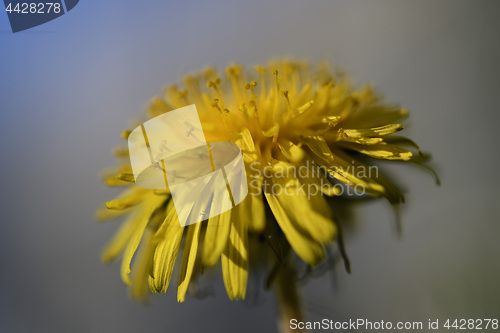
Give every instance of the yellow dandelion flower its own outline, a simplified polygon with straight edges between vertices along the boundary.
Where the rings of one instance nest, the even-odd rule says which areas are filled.
[[[230,299],[245,299],[250,262],[262,260],[262,251],[275,254],[275,263],[269,275],[268,285],[276,278],[290,285],[286,272],[292,272],[288,259],[293,252],[312,268],[325,257],[325,246],[339,238],[339,230],[329,203],[349,187],[373,197],[385,197],[392,204],[403,202],[403,194],[389,181],[378,173],[369,172],[373,164],[366,164],[369,158],[421,163],[426,159],[416,144],[408,138],[393,135],[404,128],[397,122],[407,116],[407,111],[395,105],[384,104],[371,87],[355,89],[343,73],[331,73],[324,64],[313,70],[302,62],[282,61],[247,72],[240,66],[230,66],[221,77],[212,69],[184,78],[184,89],[174,85],[166,89],[165,96],[153,98],[147,111],[150,118],[190,104],[196,105],[207,141],[224,141],[236,143],[241,149],[247,173],[250,194],[234,209],[196,224],[180,226],[169,191],[143,189],[135,185],[126,149],[118,148],[114,153],[123,161],[119,168],[104,177],[108,186],[124,186],[124,193],[97,212],[97,218],[102,221],[125,216],[125,221],[103,252],[103,260],[107,262],[121,256],[121,275],[134,298],[142,299],[151,291],[155,293],[167,292],[176,260],[181,266],[177,293],[179,302],[183,302],[189,288],[207,267],[216,265],[220,258],[225,288]],[[294,301],[296,294],[285,293],[285,298]],[[130,131],[124,131],[122,137],[127,138]]]

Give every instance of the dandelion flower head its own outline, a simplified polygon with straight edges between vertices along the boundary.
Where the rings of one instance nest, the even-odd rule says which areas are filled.
[[[397,105],[385,104],[370,86],[355,89],[349,79],[341,72],[331,72],[326,64],[313,67],[299,61],[278,61],[249,71],[238,65],[229,66],[222,75],[213,69],[185,77],[182,88],[174,84],[165,90],[164,96],[153,98],[147,109],[149,118],[195,103],[207,141],[226,141],[235,143],[241,148],[249,184],[249,195],[233,209],[198,223],[181,228],[169,191],[143,189],[135,185],[126,148],[118,148],[113,152],[120,160],[120,167],[105,174],[105,184],[123,188],[123,193],[97,212],[97,218],[102,221],[122,217],[126,219],[103,253],[105,263],[121,256],[121,276],[134,298],[143,299],[150,292],[156,293],[167,292],[175,265],[181,265],[177,289],[178,302],[184,302],[187,291],[195,289],[197,279],[201,278],[205,270],[217,265],[220,261],[225,288],[230,299],[245,299],[249,271],[256,261],[269,268],[269,282],[282,267],[292,264],[290,257],[294,256],[313,268],[325,258],[325,248],[340,239],[339,225],[331,204],[344,188],[332,185],[340,184],[349,188],[360,187],[366,195],[376,198],[384,197],[393,205],[405,200],[398,188],[380,174],[360,173],[358,168],[369,168],[377,159],[421,163],[426,159],[412,140],[395,134],[404,129],[400,122],[409,113]],[[122,135],[125,139],[130,132],[124,131]],[[300,169],[312,172],[296,172]]]

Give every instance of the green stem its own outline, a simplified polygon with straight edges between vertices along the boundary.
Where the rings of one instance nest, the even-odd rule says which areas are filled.
[[[302,330],[292,330],[290,327],[290,320],[295,319],[298,321],[303,321],[303,317],[300,304],[300,299],[297,288],[295,273],[292,269],[282,266],[278,274],[277,279],[275,282],[275,289],[278,306],[278,310],[279,320],[278,324],[280,333],[302,332],[306,332]]]

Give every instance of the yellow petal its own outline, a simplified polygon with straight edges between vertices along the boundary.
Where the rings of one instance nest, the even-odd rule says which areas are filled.
[[[111,210],[122,210],[136,205],[141,202],[144,198],[144,197],[142,193],[135,193],[135,194],[122,198],[113,200],[106,202],[106,207]]]
[[[159,207],[164,201],[164,197],[158,196],[151,193],[145,197],[145,201],[140,213],[138,217],[134,222],[134,227],[133,233],[126,247],[124,252],[124,256],[121,265],[121,275],[122,279],[126,284],[130,285],[131,281],[129,275],[131,271],[130,267],[131,261],[139,244],[145,229],[149,222],[155,209]]]
[[[132,173],[122,172],[115,177],[124,182],[130,183],[134,183],[135,182],[135,178],[133,174]]]
[[[183,234],[185,228],[180,226],[173,201],[170,201],[167,206],[167,215],[163,223],[156,233],[153,241],[158,243],[154,252],[153,265],[149,279],[150,290],[155,293],[166,292],[168,288]]]
[[[397,145],[399,146],[403,145],[404,146],[408,146],[412,147],[416,149],[420,155],[424,155],[424,154],[419,146],[412,140],[408,138],[401,136],[390,136],[392,137],[385,138],[384,141],[385,141],[389,144]]]
[[[100,173],[100,177],[104,183],[108,186],[113,187],[127,186],[131,184],[122,180],[117,177],[117,175],[120,171],[116,170],[116,168],[112,168],[114,169],[107,169],[103,171]]]
[[[248,167],[254,162],[261,160],[260,150],[256,146],[251,134],[248,129],[244,129],[239,135],[235,141],[242,151],[245,163],[249,187],[249,194],[235,209],[239,210],[241,218],[246,218],[249,216],[253,216],[249,221],[249,229],[254,232],[261,232],[265,226],[265,213],[262,194],[261,193],[262,182],[261,171],[254,169],[255,165],[254,163],[253,167]]]
[[[228,295],[231,300],[245,298],[248,275],[248,236],[246,219],[233,219],[231,221],[230,239],[222,255],[222,268],[224,284]]]
[[[129,186],[130,184],[130,182],[125,181],[117,177],[117,175],[112,175],[104,178],[103,180],[106,185],[110,187],[114,187]]]
[[[301,115],[303,113],[307,111],[313,106],[314,102],[314,100],[310,100],[301,106],[297,108],[297,115]]]
[[[144,234],[143,240],[139,251],[136,256],[137,258],[134,264],[133,269],[131,282],[130,295],[133,299],[138,300],[143,300],[148,294],[148,278],[153,259],[153,255],[156,244],[151,240],[153,232],[151,230],[147,230]]]
[[[353,113],[347,118],[345,120],[343,124],[345,128],[370,128],[397,122],[408,115],[408,110],[402,109],[397,105],[381,105],[381,98],[375,94],[372,87],[367,87],[358,92],[358,93],[361,104],[357,111]]]
[[[282,230],[291,246],[301,259],[314,267],[324,256],[323,246],[319,243],[315,241],[303,231],[303,230],[293,223],[285,212],[277,198],[273,195],[269,193],[265,193],[267,201],[281,229]]]
[[[304,151],[298,146],[287,140],[280,140],[279,147],[281,151],[288,161],[292,163],[298,163],[303,160],[303,159],[305,155]]]
[[[150,195],[151,191],[143,189],[137,186],[133,186],[128,188],[115,198],[107,202],[106,203],[106,207],[111,210],[120,210],[128,208],[133,206],[143,201],[146,195]]]
[[[350,142],[359,144],[364,145],[371,145],[378,144],[383,142],[383,139],[381,138],[363,138],[365,137],[359,138],[355,138],[345,137],[341,139],[338,140],[341,141]]]
[[[203,256],[203,263],[207,266],[212,266],[216,264],[219,259],[221,254],[225,248],[229,237],[231,222],[231,210],[230,210],[208,219],[204,241]],[[244,203],[242,203],[233,209],[236,209]]]
[[[155,117],[165,113],[173,109],[172,108],[169,104],[168,106],[167,102],[164,99],[157,96],[153,97],[148,110],[151,116],[151,117]]]
[[[106,246],[102,253],[101,258],[103,262],[109,262],[117,257],[121,253],[135,231],[137,227],[138,221],[140,218],[140,212],[136,211],[132,213],[120,227],[111,240]]]
[[[404,128],[401,124],[390,124],[386,125],[372,128],[362,129],[343,129],[343,132],[346,136],[354,138],[367,137],[375,137],[389,135],[396,133]]]
[[[316,136],[314,137],[308,137],[304,138],[306,143],[313,153],[313,158],[318,164],[326,167],[329,174],[340,181],[352,186],[360,185],[364,188],[367,194],[377,196],[384,195],[393,205],[404,200],[402,193],[391,183],[386,179],[377,173],[374,177],[370,177],[370,167],[365,165],[354,159],[345,153],[338,149],[332,152],[322,137]],[[365,177],[358,177],[356,170],[361,167],[367,172]]]
[[[256,147],[250,131],[246,128],[240,132],[236,138],[235,143],[239,146],[243,153],[243,157],[245,162],[249,163],[258,160],[260,157],[259,152]]]
[[[330,208],[315,181],[312,180],[312,170],[297,172],[295,167],[285,162],[280,161],[273,166],[273,185],[272,189],[281,206],[293,224],[309,235],[311,238],[320,243],[326,243],[332,241],[335,237],[337,233],[337,229],[332,219]]]
[[[335,154],[338,167],[338,170],[350,170],[350,174],[346,172],[343,173],[352,180],[354,184],[347,183],[351,185],[361,184],[365,187],[367,194],[373,194],[373,192],[379,193],[387,198],[388,201],[392,204],[396,204],[404,202],[404,195],[398,190],[396,186],[378,172],[371,172],[373,166],[366,165],[355,159],[353,159],[346,153],[340,150],[335,150],[334,154]],[[354,177],[356,172],[351,170],[368,170],[366,177],[362,179]],[[350,160],[350,163],[347,161]]]
[[[120,158],[129,158],[129,152],[128,147],[116,147],[112,150],[112,154],[117,157]]]
[[[104,204],[103,206],[98,208],[98,209],[95,213],[94,218],[99,222],[103,222],[116,219],[122,217],[127,214],[130,214],[130,209],[118,210],[112,210],[108,209]]]
[[[340,189],[333,186],[326,176],[325,172],[326,168],[313,162],[310,162],[314,160],[311,158],[306,159],[299,165],[298,170],[302,168],[307,168],[307,171],[305,175],[307,183],[305,186],[308,188],[310,187],[314,189],[314,187],[320,189],[321,193],[328,196],[334,196],[340,194]],[[300,171],[297,173],[300,175]],[[305,177],[300,177],[302,179]]]
[[[245,200],[238,205],[235,209],[239,209],[239,219],[247,219],[249,223],[248,227],[251,232],[259,233],[263,231],[266,224],[265,209],[263,201],[263,197],[261,193],[255,194],[249,194]],[[249,219],[249,215],[251,218]]]
[[[359,152],[367,155],[371,157],[379,159],[408,161],[412,159],[413,155],[410,151],[404,148],[395,145],[383,144],[379,144],[364,146],[348,143],[343,143],[342,146],[351,149],[355,150]]]
[[[178,302],[184,302],[186,293],[193,274],[194,269],[197,256],[197,253],[199,242],[201,223],[195,223],[187,227],[188,229],[184,249],[183,261],[180,276],[177,296]]]

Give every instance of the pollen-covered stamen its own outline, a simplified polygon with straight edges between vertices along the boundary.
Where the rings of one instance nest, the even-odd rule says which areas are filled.
[[[213,67],[209,67],[205,69],[202,74],[205,78],[209,80],[215,77],[217,72]]]
[[[182,89],[184,90],[179,91],[177,95],[179,100],[183,100],[186,104],[190,104],[187,95],[188,97],[188,91],[186,89]]]
[[[281,94],[285,99],[287,103],[287,115],[290,116],[291,114],[291,106],[289,96],[289,91],[287,90],[283,90],[285,91],[281,91]]]
[[[272,113],[273,117],[272,119],[273,123],[279,123],[281,120],[281,115],[280,100],[279,95],[281,90],[280,89],[280,84],[278,76],[278,70],[276,69],[272,72],[275,77],[275,88],[271,90],[270,99],[271,97],[272,103]]]
[[[248,105],[249,113],[249,115],[254,117],[255,119],[255,123],[257,127],[257,130],[261,131],[261,123],[258,112],[256,102],[252,101],[250,101]]]
[[[221,82],[220,78],[215,78],[214,80],[210,81],[207,82],[207,87],[209,88],[213,88],[216,94],[217,103],[221,102],[222,108],[224,108],[224,101],[223,96],[219,88],[219,86]]]
[[[227,116],[229,115],[230,111],[226,108],[222,109],[219,105],[219,101],[216,97],[212,103],[212,107],[218,110],[225,128],[228,133],[229,133],[233,132],[231,131],[227,121]]]
[[[224,113],[220,107],[219,104],[219,99],[215,98],[217,99],[214,99],[212,103],[212,107],[216,108],[222,115]]]
[[[291,90],[294,95],[295,97],[297,92],[297,90],[298,86],[299,88],[300,78],[300,74],[298,70],[300,68],[297,63],[291,63],[290,66],[290,79],[289,77],[290,85],[289,90]]]
[[[254,106],[257,100],[257,97],[254,91],[254,88],[257,84],[257,82],[253,81],[250,82],[245,84],[244,87],[246,90],[250,90],[251,94],[250,98],[248,102],[243,102],[239,105],[239,109],[240,111],[245,117],[250,118],[254,116],[254,112],[255,110],[250,111],[248,106],[246,105],[254,102]]]
[[[258,86],[256,81],[251,81],[250,83],[246,83],[245,85],[245,89],[248,90],[250,90],[251,94],[251,99],[255,101],[256,101],[257,97],[254,91],[254,87]]]
[[[185,106],[185,101],[182,100],[179,95],[179,90],[177,85],[171,85],[166,89],[165,94],[166,99],[169,103],[170,104],[169,109],[174,108],[180,108],[184,106]]]
[[[187,104],[193,104],[200,105],[204,104],[203,97],[204,94],[202,90],[202,86],[201,82],[206,82],[208,79],[201,74],[197,75],[187,75],[184,79],[184,84],[188,93],[187,97],[189,97],[189,101],[187,101]]]
[[[276,91],[279,92],[280,90],[280,84],[278,76],[278,70],[276,69],[274,70],[272,71],[274,72],[272,72],[275,77]]]
[[[232,91],[236,98],[236,100],[242,100],[242,98],[240,86],[241,82],[240,83],[241,79],[240,73],[241,75],[242,70],[241,66],[235,66],[237,65],[226,68],[226,72],[231,82]]]
[[[264,99],[266,96],[266,83],[264,77],[264,75],[266,71],[263,67],[259,66],[255,66],[255,70],[259,75],[260,87],[260,91],[259,95],[261,99]]]
[[[287,90],[283,90],[285,91],[281,91],[281,95],[284,97],[287,102],[288,106],[290,106],[289,93],[289,91]]]

